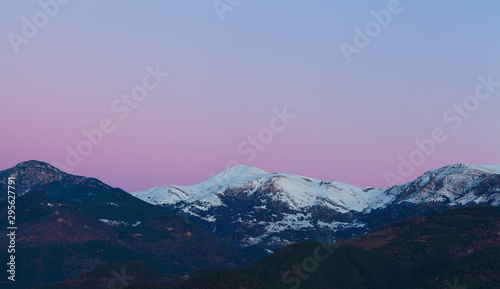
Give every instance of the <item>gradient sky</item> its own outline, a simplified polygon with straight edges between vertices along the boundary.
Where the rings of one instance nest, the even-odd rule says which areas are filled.
[[[115,126],[80,164],[71,169],[72,174],[96,177],[110,185],[133,191],[169,184],[187,185],[194,184],[225,168],[231,160],[272,172],[285,172],[365,186],[388,187],[385,172],[398,174],[399,156],[406,158],[418,148],[413,140],[429,138],[435,128],[442,128],[447,137],[404,181],[409,181],[427,170],[455,163],[500,163],[500,86],[456,129],[443,119],[443,113],[476,92],[480,75],[500,82],[500,1],[400,1],[400,13],[393,14],[389,23],[373,36],[369,44],[347,62],[340,48],[342,42],[354,45],[355,27],[362,29],[375,18],[370,12],[386,9],[392,1],[243,1],[219,18],[212,1],[91,1],[62,3],[55,15],[15,52],[11,42],[12,32],[22,37],[23,19],[44,21],[38,1],[0,1],[0,81],[1,93],[0,118],[2,139],[0,143],[0,170],[33,159],[66,165],[66,147],[76,148],[78,143],[86,139],[81,130],[97,128],[102,119],[109,118]],[[141,83],[148,67],[158,66],[170,75],[122,121],[110,108],[112,103]],[[265,130],[274,116],[273,110],[284,109],[297,116],[249,161],[249,155],[239,153],[238,145]]]

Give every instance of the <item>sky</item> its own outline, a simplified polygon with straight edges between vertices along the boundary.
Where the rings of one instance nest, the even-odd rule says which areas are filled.
[[[500,34],[499,1],[358,1],[271,1],[257,0],[175,1],[97,1],[42,0],[40,1],[0,1],[0,86],[2,90],[0,110],[0,171],[27,160],[45,161],[69,173],[97,178],[111,185],[131,192],[164,185],[193,185],[236,163],[257,167],[271,173],[282,172],[366,186],[384,187],[413,180],[426,171],[455,163],[500,163],[500,113]]]

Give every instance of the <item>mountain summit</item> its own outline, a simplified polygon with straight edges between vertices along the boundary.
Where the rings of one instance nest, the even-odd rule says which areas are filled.
[[[214,175],[214,177],[218,176],[231,175],[236,175],[234,174],[241,175],[245,174],[248,175],[258,175],[267,174],[267,172],[261,169],[255,167],[239,164],[232,166]]]
[[[109,188],[111,188],[95,178],[88,178],[81,176],[77,176],[68,174],[47,163],[34,160],[18,163],[16,166],[0,172],[0,187],[4,188],[6,192],[8,177],[15,176],[17,180],[16,191],[16,196],[22,196],[28,193],[47,188],[54,185],[52,191],[55,193],[60,192],[63,188],[68,189],[75,186],[84,184],[92,186],[103,186]],[[4,200],[1,196],[0,200]]]

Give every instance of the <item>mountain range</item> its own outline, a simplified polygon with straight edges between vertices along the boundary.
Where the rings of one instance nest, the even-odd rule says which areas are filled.
[[[343,246],[337,258],[329,259],[327,268],[336,268],[334,272],[318,270],[318,275],[310,280],[316,280],[300,288],[334,288],[321,286],[339,281],[345,266],[356,281],[346,288],[391,288],[395,284],[407,284],[396,288],[413,288],[429,278],[444,278],[449,270],[460,270],[450,265],[471,266],[479,262],[487,267],[477,269],[488,282],[498,282],[493,277],[498,259],[498,208],[500,196],[500,170],[498,165],[474,165],[458,164],[427,172],[415,181],[389,188],[363,188],[332,181],[324,181],[283,173],[268,173],[256,168],[239,165],[230,168],[197,185],[188,187],[174,186],[160,187],[137,193],[130,193],[109,186],[94,178],[70,175],[44,162],[27,161],[0,172],[0,190],[7,192],[7,179],[16,176],[16,258],[17,282],[13,283],[5,278],[0,279],[0,288],[115,288],[267,288],[291,288],[295,282],[295,275],[287,275],[288,284],[281,279],[294,264],[309,256],[308,250],[320,246]],[[7,220],[8,210],[6,195],[0,195],[0,218]],[[0,241],[0,260],[8,260],[6,231]],[[386,279],[387,270],[401,273],[401,279]],[[234,287],[219,287],[221,281]],[[436,259],[425,257],[435,251]],[[418,228],[422,222],[426,224],[425,230]],[[436,211],[447,211],[438,214],[426,215]],[[413,248],[417,244],[430,246]],[[431,266],[439,261],[439,267]]]
[[[500,165],[481,165],[456,164],[427,172],[415,180],[408,183],[387,188],[360,187],[335,181],[326,181],[284,173],[269,173],[257,168],[241,165],[231,167],[198,184],[191,186],[172,186],[156,187],[143,191],[131,194],[151,204],[164,207],[170,212],[178,214],[212,232],[221,239],[233,245],[256,258],[261,258],[292,243],[308,240],[335,240],[360,235],[391,222],[436,211],[469,206],[485,205],[496,206],[500,205]]]

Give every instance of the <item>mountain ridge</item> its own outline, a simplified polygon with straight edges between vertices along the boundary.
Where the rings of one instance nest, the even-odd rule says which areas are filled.
[[[428,171],[413,181],[388,188],[360,187],[334,181],[324,181],[306,177],[284,173],[268,173],[260,169],[242,165],[233,166],[196,185],[190,186],[171,186],[157,187],[131,194],[149,203],[162,206],[170,211],[178,213],[212,231],[222,239],[243,249],[255,246],[262,246],[266,252],[272,252],[291,243],[309,240],[346,238],[365,233],[377,227],[394,221],[427,213],[457,207],[479,205],[500,206],[500,165],[466,164],[456,164]]]
[[[197,184],[186,186],[170,185],[153,187],[149,189],[130,193],[133,195],[141,198],[150,203],[159,205],[166,204],[171,204],[176,201],[185,201],[191,199],[195,201],[202,199],[204,195],[192,197],[193,191],[201,191],[207,188],[219,186],[222,187],[231,183],[235,183],[246,182],[250,183],[256,181],[247,176],[255,177],[257,179],[266,178],[270,179],[284,177],[302,179],[308,182],[317,182],[321,185],[326,184],[333,184],[348,188],[354,191],[361,192],[367,192],[369,191],[378,193],[389,190],[392,188],[405,186],[421,179],[429,174],[433,174],[447,168],[466,168],[470,170],[474,170],[494,174],[500,174],[500,164],[472,164],[458,163],[437,169],[427,171],[423,175],[412,181],[387,188],[367,187],[359,187],[350,184],[337,181],[327,181],[303,176],[280,172],[276,173],[269,173],[261,169],[255,167],[239,164],[233,166],[221,171],[210,178]],[[177,195],[178,199],[173,198],[162,200],[147,198],[159,193]],[[376,199],[374,202],[369,204],[367,208],[372,207],[380,200]],[[184,197],[175,194],[180,191]],[[377,197],[384,197],[384,194],[378,194]],[[170,189],[175,190],[171,192],[167,191]]]

